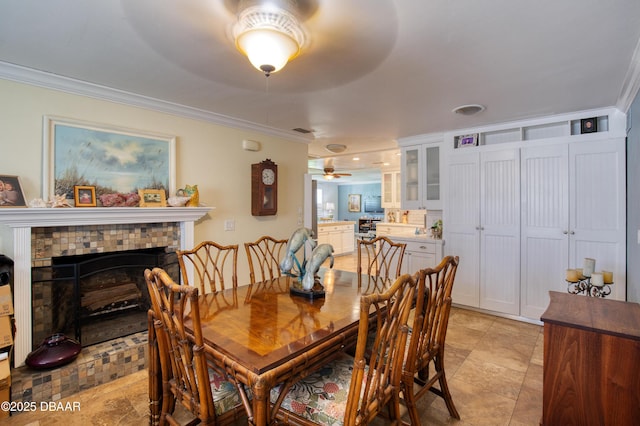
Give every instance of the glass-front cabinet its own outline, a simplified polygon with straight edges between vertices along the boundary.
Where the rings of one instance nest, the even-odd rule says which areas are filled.
[[[381,191],[382,195],[381,206],[384,208],[401,208],[401,176],[400,171],[396,170],[397,171],[382,171],[382,182]]]
[[[401,179],[402,209],[412,210],[423,209],[442,210],[440,179],[440,141],[413,145],[402,146]]]

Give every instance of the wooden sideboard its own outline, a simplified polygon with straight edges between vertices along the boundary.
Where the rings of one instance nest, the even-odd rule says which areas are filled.
[[[640,304],[554,292],[550,292],[550,303],[541,318],[544,324],[543,416],[541,424],[546,426],[563,425],[637,425],[640,420]]]

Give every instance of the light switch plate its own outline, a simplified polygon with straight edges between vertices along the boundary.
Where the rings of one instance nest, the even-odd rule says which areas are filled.
[[[230,219],[224,221],[224,230],[227,231],[235,231],[235,221],[236,220]]]

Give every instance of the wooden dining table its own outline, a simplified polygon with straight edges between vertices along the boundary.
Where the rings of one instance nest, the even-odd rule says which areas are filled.
[[[249,424],[260,426],[274,423],[277,410],[270,402],[270,394],[275,385],[293,383],[313,372],[356,343],[359,317],[361,295],[384,291],[392,282],[379,278],[345,271],[323,268],[318,272],[325,291],[324,297],[312,299],[290,294],[290,288],[297,278],[285,277],[199,296],[199,307],[206,353],[208,360],[225,373],[230,380],[245,385],[251,390],[244,395]],[[162,390],[159,364],[154,337],[150,329],[149,340],[150,349],[149,380],[151,424],[157,423],[161,406]]]

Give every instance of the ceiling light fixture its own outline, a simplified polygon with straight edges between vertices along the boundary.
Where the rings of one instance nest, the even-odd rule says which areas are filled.
[[[457,107],[452,110],[454,113],[468,116],[476,114],[485,110],[485,106],[478,104],[467,104],[469,105],[464,105]]]
[[[301,48],[305,41],[305,31],[293,14],[281,8],[271,5],[249,7],[241,11],[234,29],[234,35],[237,48],[246,55],[253,66],[267,76],[282,69],[288,62],[299,54]]]

